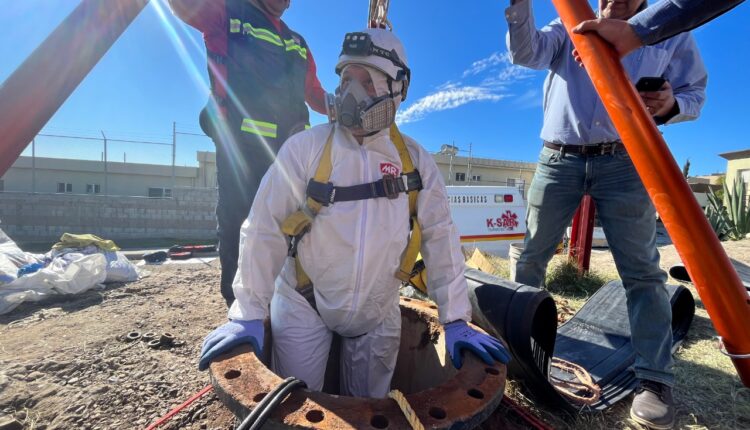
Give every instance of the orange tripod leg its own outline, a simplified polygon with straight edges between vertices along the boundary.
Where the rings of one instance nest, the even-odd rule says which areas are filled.
[[[4,174],[34,137],[38,133],[144,7],[149,0],[84,0],[6,80],[0,87],[0,176]]]

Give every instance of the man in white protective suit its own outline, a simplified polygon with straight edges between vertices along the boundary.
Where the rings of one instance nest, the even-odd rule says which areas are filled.
[[[433,158],[416,142],[400,134],[394,124],[395,113],[407,94],[410,74],[403,45],[393,33],[379,28],[346,35],[336,71],[341,77],[335,100],[335,123],[318,126],[290,137],[281,149],[276,160],[263,179],[249,215],[242,228],[239,267],[233,287],[236,300],[228,312],[229,322],[214,330],[204,341],[199,368],[206,369],[211,360],[242,342],[250,343],[259,352],[264,344],[263,320],[270,316],[273,344],[273,370],[282,377],[294,376],[306,382],[310,389],[321,390],[333,334],[341,334],[341,395],[384,398],[389,391],[400,342],[401,322],[398,291],[401,281],[397,278],[410,237],[410,223],[421,232],[421,252],[428,269],[429,296],[438,304],[439,320],[445,327],[447,348],[456,369],[462,366],[462,349],[470,350],[490,365],[495,359],[506,364],[510,356],[499,341],[466,325],[472,315],[458,235],[451,218],[445,186]],[[416,196],[416,218],[410,222],[410,195]]]

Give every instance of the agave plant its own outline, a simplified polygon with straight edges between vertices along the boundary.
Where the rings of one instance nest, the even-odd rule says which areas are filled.
[[[721,199],[716,192],[712,191],[708,194],[709,205],[706,206],[705,211],[706,217],[716,233],[721,240],[731,239],[736,240],[744,239],[750,231],[750,208],[747,200],[745,183],[740,180],[735,180],[731,191],[725,183],[723,187],[725,199]]]

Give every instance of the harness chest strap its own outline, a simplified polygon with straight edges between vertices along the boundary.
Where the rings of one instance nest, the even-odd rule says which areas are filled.
[[[411,276],[421,243],[421,229],[418,222],[416,210],[418,191],[421,187],[421,181],[412,161],[402,136],[397,127],[393,125],[390,130],[390,137],[397,149],[402,163],[404,177],[406,177],[402,192],[408,193],[410,218],[412,231],[406,248],[402,254],[401,263],[395,277],[405,283]],[[282,224],[282,231],[291,237],[289,255],[295,257],[295,263],[297,275],[297,290],[310,286],[312,282],[304,271],[296,254],[296,246],[303,235],[308,232],[311,227],[312,221],[323,206],[330,204],[326,199],[323,203],[315,199],[310,198],[309,187],[305,205],[300,209],[285,219]],[[335,126],[332,126],[315,174],[311,183],[328,184],[332,170],[331,151]],[[332,191],[330,201],[334,202],[335,186]],[[378,197],[381,195],[371,195],[362,198]],[[387,182],[383,180],[383,187],[387,188]],[[412,183],[413,188],[407,183]],[[416,176],[416,180],[411,180]]]

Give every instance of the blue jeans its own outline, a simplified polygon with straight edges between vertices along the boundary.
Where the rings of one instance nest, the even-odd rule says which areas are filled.
[[[552,257],[584,194],[589,194],[593,200],[626,292],[632,340],[637,356],[634,369],[638,378],[660,382],[671,386],[674,382],[672,354],[671,306],[665,285],[666,273],[659,268],[659,255],[656,245],[656,229],[655,210],[627,152],[621,150],[609,155],[590,156],[567,153],[563,155],[558,151],[543,147],[528,195],[527,228],[523,251],[517,263],[515,281],[539,288],[543,283],[547,265]]]

